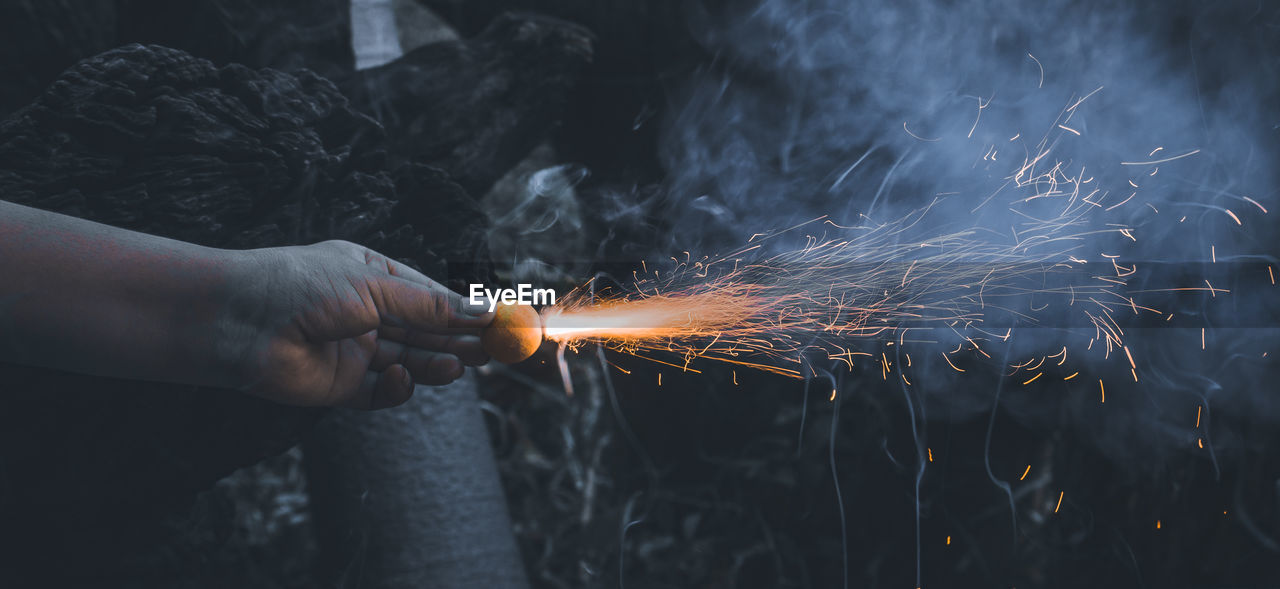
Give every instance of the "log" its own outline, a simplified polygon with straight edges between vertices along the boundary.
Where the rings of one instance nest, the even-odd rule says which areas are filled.
[[[371,413],[334,412],[317,426],[306,448],[306,463],[312,491],[312,507],[322,549],[323,578],[334,586],[379,589],[447,586],[452,589],[516,589],[528,586],[516,547],[488,436],[483,422],[474,377],[467,377],[445,387],[419,387],[410,402],[397,410]]]

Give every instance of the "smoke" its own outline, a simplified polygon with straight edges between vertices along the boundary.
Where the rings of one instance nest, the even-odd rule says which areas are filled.
[[[992,240],[1016,243],[1018,227],[1056,205],[1016,202],[1044,189],[1043,182],[1020,187],[1010,180],[1025,163],[1048,151],[1036,174],[1060,164],[1061,179],[1076,178],[1081,195],[1101,204],[1088,214],[1070,251],[1094,265],[1110,264],[1104,253],[1138,264],[1131,290],[1206,286],[1232,291],[1141,295],[1161,305],[1167,325],[1133,327],[1126,335],[1137,370],[1135,383],[1124,354],[1089,349],[1086,376],[1070,386],[1113,384],[1112,411],[1101,419],[1089,412],[1099,443],[1120,445],[1134,457],[1207,439],[1208,426],[1188,424],[1198,405],[1241,419],[1280,419],[1280,407],[1254,385],[1271,363],[1263,354],[1276,335],[1267,266],[1275,260],[1275,225],[1262,209],[1276,209],[1278,94],[1277,10],[1254,2],[1057,2],[974,1],[867,3],[767,0],[712,8],[690,7],[690,26],[712,58],[673,93],[659,145],[671,203],[665,209],[672,245],[705,253],[729,250],[752,235],[826,215],[838,223],[889,222],[932,204],[931,214],[903,242],[968,227],[981,228]],[[958,416],[990,409],[993,381],[949,372],[935,360],[919,389]],[[1066,338],[1090,339],[1093,330],[1033,329],[1014,337],[1009,356],[1055,351]],[[1013,394],[1004,407],[1033,422],[1046,404]],[[1210,440],[1211,451],[1248,443],[1219,426]]]
[[[1223,4],[1197,15],[1177,14],[1171,3],[1082,7],[1077,3],[1030,7],[1018,2],[898,2],[888,7],[832,2],[773,2],[702,17],[701,36],[716,61],[691,79],[668,122],[662,151],[674,192],[694,201],[705,195],[722,202],[739,223],[797,220],[814,212],[839,216],[872,210],[871,202],[899,208],[919,206],[934,194],[972,189],[983,180],[1000,182],[1019,155],[1007,139],[1018,133],[1027,138],[1066,131],[1052,128],[1060,110],[1100,87],[1073,120],[1081,138],[1055,147],[1055,159],[1103,166],[1123,185],[1126,179],[1111,163],[1142,160],[1154,147],[1165,146],[1164,155],[1199,148],[1201,156],[1179,165],[1179,178],[1203,190],[1269,194],[1275,181],[1263,151],[1266,139],[1274,140],[1275,114],[1262,111],[1265,99],[1274,95],[1274,63],[1257,63],[1266,52],[1266,21]],[[988,165],[980,160],[992,145],[1003,148],[1005,165]],[[1192,196],[1190,185],[1180,194],[1162,194],[1167,199]]]

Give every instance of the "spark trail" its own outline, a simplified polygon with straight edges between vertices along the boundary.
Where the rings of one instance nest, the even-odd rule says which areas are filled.
[[[1074,199],[1053,221],[1028,220],[1011,241],[977,228],[912,240],[912,232],[931,212],[929,206],[895,222],[841,226],[824,217],[781,231],[754,235],[743,248],[718,258],[673,260],[674,268],[664,278],[659,271],[634,273],[627,289],[603,293],[588,283],[568,294],[558,306],[544,311],[546,338],[574,347],[588,342],[690,371],[699,358],[729,363],[802,378],[802,355],[817,352],[851,367],[856,357],[874,359],[888,369],[888,359],[877,358],[876,346],[942,340],[962,342],[951,354],[967,348],[983,354],[982,342],[1008,340],[1013,324],[1032,325],[1048,313],[1077,312],[1091,319],[1108,350],[1123,344],[1107,309],[1134,304],[1122,294],[1124,273],[1109,263],[1103,276],[1085,272],[1087,261],[1071,254],[1081,238],[1087,204],[1076,189],[1056,195],[1062,184],[1034,196]],[[780,254],[760,255],[771,241],[804,233],[804,246]]]
[[[965,198],[958,193],[937,196],[930,204],[891,222],[878,222],[864,215],[852,227],[823,216],[782,230],[754,234],[736,251],[717,257],[672,257],[664,272],[642,265],[623,288],[604,288],[592,281],[577,288],[542,314],[546,337],[571,349],[592,344],[696,373],[702,361],[716,361],[804,379],[807,360],[826,360],[852,367],[860,359],[876,364],[886,379],[896,370],[886,347],[915,350],[926,344],[958,373],[958,355],[995,357],[983,347],[1007,343],[1020,327],[1082,325],[1092,328],[1084,348],[1110,358],[1114,352],[1132,360],[1117,313],[1161,313],[1141,304],[1127,289],[1139,266],[1097,249],[1105,234],[1136,243],[1135,228],[1105,218],[1114,208],[1142,206],[1132,179],[1113,191],[1102,188],[1082,164],[1074,167],[1049,157],[1053,146],[1080,133],[1062,127],[1093,92],[1071,103],[1035,145],[1017,144],[1026,155],[976,207],[947,199]],[[955,210],[958,204],[971,213],[1001,203],[1017,221],[1003,229],[962,223],[935,209]],[[1004,367],[1013,373],[1066,363],[1069,348],[1058,342],[1053,351]],[[1123,161],[1121,167],[1154,166],[1196,155],[1191,151],[1150,161]],[[1038,373],[1023,378],[1028,385],[1041,377]],[[896,367],[904,382],[910,384],[907,373]]]

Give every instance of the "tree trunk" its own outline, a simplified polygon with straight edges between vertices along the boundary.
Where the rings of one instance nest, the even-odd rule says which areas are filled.
[[[403,407],[379,413],[336,412],[316,427],[305,448],[313,512],[320,539],[325,580],[338,587],[359,587],[363,589],[439,587],[454,589],[522,588],[528,585],[515,543],[492,451],[479,407],[474,377],[467,377],[447,387],[419,387],[413,399]]]

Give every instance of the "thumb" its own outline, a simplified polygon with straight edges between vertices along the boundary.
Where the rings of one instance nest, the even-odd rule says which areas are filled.
[[[370,285],[370,293],[382,324],[435,333],[452,333],[478,330],[491,322],[492,314],[483,306],[472,306],[460,295],[435,282],[413,281],[391,275],[380,275],[373,278]]]

